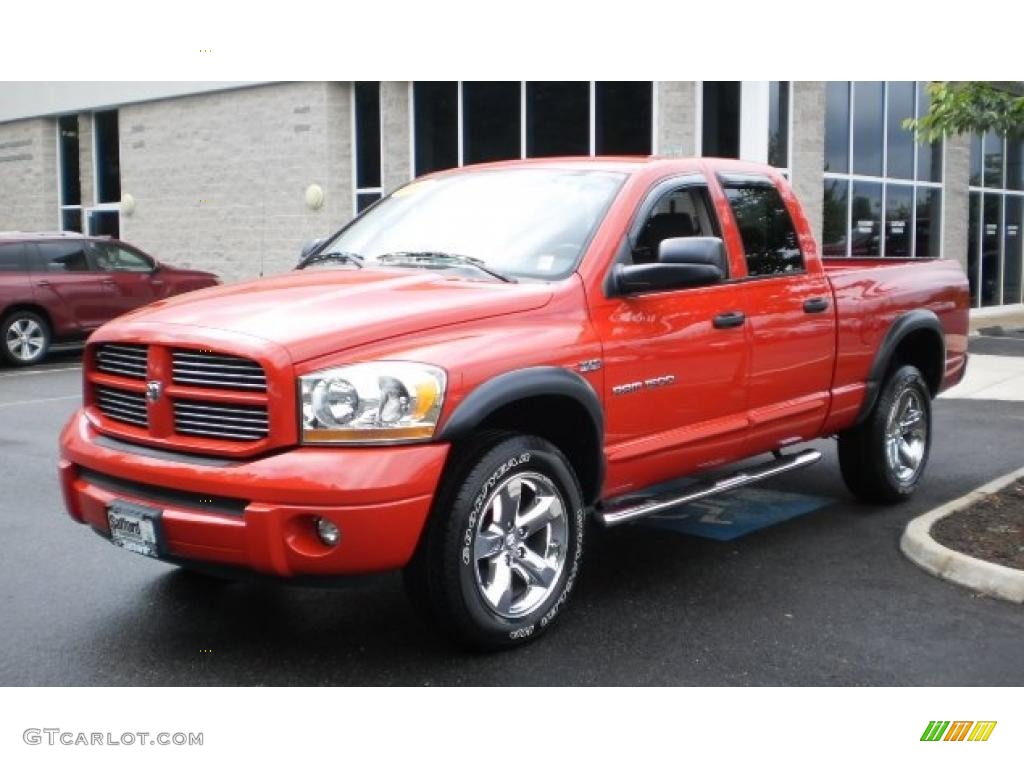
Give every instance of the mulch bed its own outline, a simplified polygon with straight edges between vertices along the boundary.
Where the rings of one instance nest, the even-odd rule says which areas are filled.
[[[1001,565],[1024,570],[1024,478],[1020,478],[995,494],[990,495],[966,509],[954,513],[938,521],[931,528],[932,537],[945,546],[971,556]]]

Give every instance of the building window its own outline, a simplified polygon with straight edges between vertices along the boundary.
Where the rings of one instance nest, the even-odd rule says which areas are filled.
[[[653,83],[649,82],[415,82],[412,87],[414,170],[415,176],[462,165],[526,157],[609,155],[650,155],[652,148],[653,116]]]
[[[769,164],[778,168],[787,169],[789,164],[790,81],[770,81],[769,86],[768,159]]]
[[[741,83],[737,81],[704,81],[702,85],[701,108],[702,119],[701,142],[701,154],[706,157],[738,158],[740,154],[740,123]]]
[[[92,113],[93,138],[93,205],[85,210],[85,223],[86,232],[91,235],[105,235],[117,238],[120,234],[120,205],[121,193],[119,147],[119,116],[116,110]]]
[[[82,221],[80,167],[79,121],[78,115],[69,115],[58,118],[59,209],[59,226],[62,231],[82,232]]]
[[[381,167],[381,129],[380,106],[380,82],[354,82],[353,124],[355,151],[355,212],[359,213],[382,196]]]
[[[929,106],[924,82],[829,82],[826,88],[825,151],[823,202],[823,253],[828,256],[935,257],[941,254],[942,142],[919,146],[911,132],[902,128],[903,119],[924,114]]]
[[[1005,137],[990,132],[984,136],[973,136],[971,141],[968,270],[972,306],[979,307],[1021,303],[1023,294],[1024,252],[1022,248],[1022,214],[1024,210],[1024,136]]]

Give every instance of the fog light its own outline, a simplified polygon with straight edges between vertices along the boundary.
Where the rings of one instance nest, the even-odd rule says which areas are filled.
[[[340,541],[341,533],[337,525],[330,521],[319,516],[316,520],[316,529],[318,536],[323,544],[330,547],[334,546]]]

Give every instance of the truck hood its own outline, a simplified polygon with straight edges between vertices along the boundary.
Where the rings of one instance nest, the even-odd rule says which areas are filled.
[[[284,347],[295,364],[367,343],[428,329],[539,308],[551,300],[552,288],[544,283],[501,283],[460,278],[425,270],[368,268],[360,270],[310,270],[239,284],[209,288],[151,304],[104,327],[114,332],[120,321],[138,328],[138,323],[211,329],[263,339]]]

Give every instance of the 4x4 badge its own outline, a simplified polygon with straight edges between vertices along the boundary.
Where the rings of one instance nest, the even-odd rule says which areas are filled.
[[[152,380],[147,382],[146,395],[150,402],[155,403],[160,399],[162,391],[162,384],[160,381]]]

